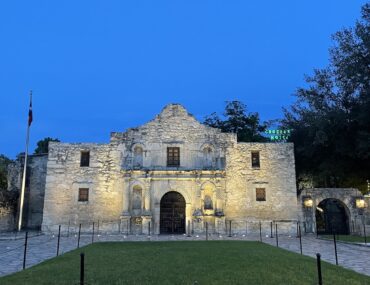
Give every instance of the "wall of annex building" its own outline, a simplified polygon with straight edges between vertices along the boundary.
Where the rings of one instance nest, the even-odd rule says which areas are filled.
[[[122,210],[122,186],[123,181],[120,175],[120,165],[122,158],[120,146],[116,144],[80,144],[58,143],[49,143],[49,153],[47,167],[42,230],[46,230],[55,229],[60,224],[66,225],[67,224],[74,225],[91,223],[98,220],[103,221],[118,220]],[[89,151],[89,166],[81,167],[81,152]],[[88,201],[79,201],[79,188],[88,188]]]
[[[43,214],[44,197],[46,176],[47,154],[38,154],[34,155],[29,155],[28,158],[25,190],[24,197],[22,224],[22,228],[33,229],[39,229],[41,226]],[[8,166],[8,173],[7,177],[8,181],[8,191],[21,193],[23,171],[24,169],[24,156],[18,156],[17,159]],[[9,226],[8,229],[13,231],[19,218],[19,207],[11,210],[15,212],[10,215],[7,217],[12,219],[8,221]]]
[[[228,149],[226,160],[226,198],[225,215],[227,219],[238,221],[279,221],[283,222],[296,221],[298,216],[294,154],[293,149],[293,144],[289,143],[239,143],[234,147]],[[251,158],[253,152],[258,152],[260,160],[260,167],[252,167]],[[265,201],[257,201],[256,196],[256,188],[265,189]]]

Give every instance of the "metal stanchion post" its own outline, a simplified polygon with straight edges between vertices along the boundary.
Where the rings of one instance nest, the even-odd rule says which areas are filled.
[[[276,242],[276,246],[279,247],[278,238],[278,230],[277,223],[275,223],[275,228]]]
[[[336,265],[338,265],[338,261],[337,250],[336,241],[336,237],[335,232],[333,232],[334,246],[335,251],[335,255]]]
[[[58,257],[59,253],[60,239],[61,226],[60,224],[59,227],[58,233],[57,248],[57,254],[56,254]]]
[[[208,222],[206,222],[206,239],[208,242]]]
[[[79,248],[80,240],[81,226],[81,224],[79,224],[79,228],[78,237],[78,241],[77,248]]]
[[[259,222],[259,230],[260,238],[260,242],[262,242],[262,235],[261,226],[261,222]]]
[[[363,228],[364,238],[365,246],[367,243],[366,228],[365,221],[364,219]]]
[[[84,285],[84,253],[81,253],[80,256],[80,285]]]
[[[318,253],[316,254],[317,258],[317,263],[318,279],[318,284],[321,285],[323,284],[322,281],[321,264],[321,255]]]
[[[270,238],[273,238],[273,223],[271,220],[270,225]]]
[[[26,265],[26,256],[27,252],[28,236],[28,231],[26,231],[25,238],[24,251],[23,266],[23,270],[25,269]]]
[[[94,234],[95,226],[95,222],[93,222],[92,235],[92,243],[94,243]]]

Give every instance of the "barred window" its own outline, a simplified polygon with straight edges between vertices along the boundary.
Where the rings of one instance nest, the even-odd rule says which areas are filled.
[[[254,151],[252,152],[251,153],[251,160],[252,168],[260,168],[260,155],[258,151]]]
[[[79,188],[79,190],[78,201],[83,202],[89,201],[88,200],[89,192],[89,188]]]
[[[256,188],[256,201],[266,201],[266,193],[265,188]]]
[[[82,151],[81,154],[80,166],[83,167],[89,167],[90,157],[90,152],[88,151]]]
[[[167,166],[170,167],[179,167],[180,165],[180,148],[178,147],[168,147],[167,150]]]

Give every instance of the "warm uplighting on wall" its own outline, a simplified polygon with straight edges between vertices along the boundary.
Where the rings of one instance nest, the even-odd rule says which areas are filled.
[[[311,197],[305,197],[303,201],[304,207],[307,207],[308,208],[313,206],[313,201]]]
[[[361,198],[357,198],[356,201],[356,208],[365,208],[365,200]]]

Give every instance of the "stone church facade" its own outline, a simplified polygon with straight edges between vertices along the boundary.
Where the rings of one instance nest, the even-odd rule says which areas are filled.
[[[209,232],[224,233],[229,230],[230,224],[233,232],[244,232],[249,223],[249,230],[258,232],[258,223],[263,222],[266,228],[271,221],[278,223],[281,232],[294,232],[298,214],[293,147],[292,143],[238,143],[235,134],[223,133],[219,130],[201,124],[179,104],[169,104],[151,121],[137,128],[132,128],[124,132],[111,132],[110,142],[106,144],[50,142],[48,155],[42,226],[43,231],[56,231],[59,225],[91,224],[98,221],[111,221],[110,226],[122,232],[141,234],[142,233],[169,234],[202,233],[207,225]]]

